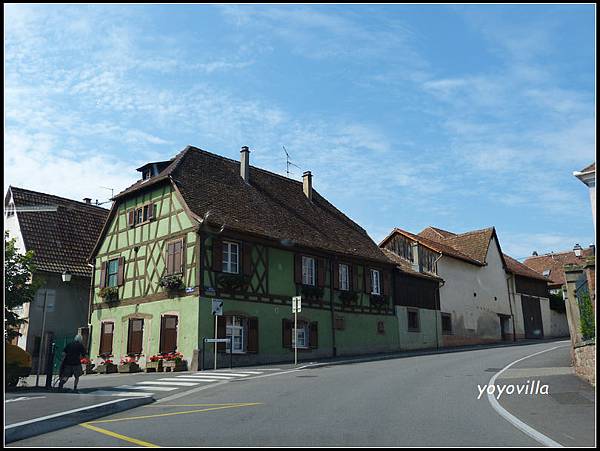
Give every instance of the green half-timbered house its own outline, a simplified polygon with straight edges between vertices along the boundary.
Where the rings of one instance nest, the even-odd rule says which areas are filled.
[[[224,300],[224,310],[216,325],[219,338],[231,337],[232,350],[223,345],[219,352],[232,352],[235,365],[293,360],[293,336],[297,336],[301,359],[325,356],[391,351],[398,349],[398,332],[392,297],[392,271],[394,266],[364,230],[312,189],[312,176],[308,171],[299,182],[249,165],[249,150],[244,146],[239,162],[189,146],[171,160],[146,164],[139,169],[143,178],[116,196],[108,218],[91,258],[94,266],[91,355],[112,354],[114,360],[129,354],[139,355],[141,363],[154,354],[178,350],[190,364],[195,350],[202,349],[202,338],[215,336],[215,323],[211,308],[213,298]],[[293,333],[291,296],[302,295],[297,334]],[[206,363],[212,363],[212,352],[207,352]]]

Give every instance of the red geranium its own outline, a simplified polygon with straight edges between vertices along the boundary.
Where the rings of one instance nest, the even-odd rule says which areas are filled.
[[[91,360],[88,358],[84,357],[80,359],[80,363],[85,365],[90,364],[91,364]]]

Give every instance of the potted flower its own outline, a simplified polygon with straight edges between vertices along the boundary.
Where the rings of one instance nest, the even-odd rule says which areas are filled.
[[[311,286],[303,285],[301,289],[301,294],[303,299],[305,299],[309,302],[321,302],[324,292],[322,288]]]
[[[118,367],[118,373],[131,373],[140,372],[141,370],[137,362],[140,356],[135,354],[129,354],[122,358]]]
[[[183,289],[184,287],[182,276],[176,274],[174,275],[167,275],[160,278],[158,285],[161,287],[165,288],[168,292],[173,293]]]
[[[95,366],[89,358],[84,357],[80,359],[80,363],[82,364],[82,370],[83,368],[85,374],[95,374],[94,367]]]
[[[96,372],[102,374],[106,374],[115,373],[118,371],[117,364],[116,366],[110,358],[114,356],[109,353],[104,353],[98,356],[102,359],[101,364],[96,367]]]
[[[98,293],[99,297],[100,297],[106,302],[114,302],[118,300],[118,287],[105,287],[101,289],[100,289]]]
[[[163,372],[164,370],[163,365],[164,359],[162,355],[161,354],[157,354],[152,356],[151,356],[147,362],[146,361],[146,366],[145,368],[146,372]]]
[[[247,276],[234,274],[219,274],[217,279],[217,283],[220,289],[226,292],[230,293],[244,291],[249,283],[249,279]]]
[[[355,303],[358,297],[356,292],[352,291],[340,291],[339,296],[339,298],[343,305],[351,305]]]
[[[379,308],[385,305],[386,303],[386,297],[382,295],[371,294],[370,298],[371,304]]]
[[[164,361],[163,366],[165,371],[184,371],[188,368],[185,360],[183,360],[183,355],[179,352],[172,352],[170,353],[163,354]]]

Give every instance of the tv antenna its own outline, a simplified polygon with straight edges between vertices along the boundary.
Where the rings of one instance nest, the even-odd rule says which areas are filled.
[[[293,166],[299,169],[301,169],[300,167],[292,162],[291,162],[289,153],[287,151],[285,147],[286,146],[282,146],[284,151],[286,155],[286,174],[289,179],[291,173],[292,174],[294,173],[290,172],[290,166]]]

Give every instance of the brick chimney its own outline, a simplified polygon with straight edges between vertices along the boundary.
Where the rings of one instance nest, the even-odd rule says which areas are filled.
[[[312,175],[310,171],[305,171],[303,174],[303,191],[307,198],[311,201],[312,201]]]
[[[248,147],[244,145],[241,149],[240,174],[246,183],[249,183],[249,156],[250,152]]]

